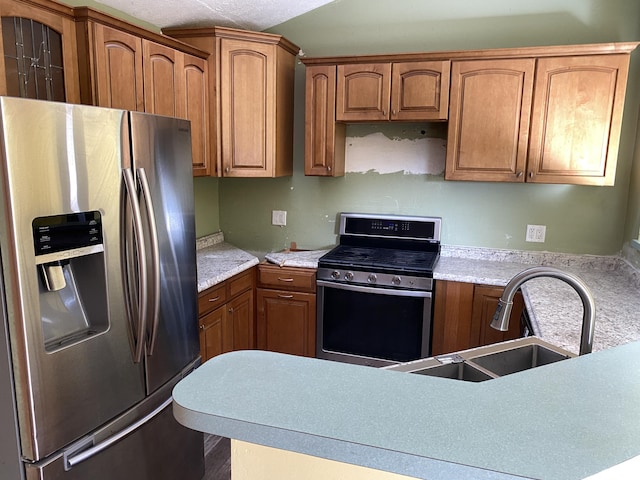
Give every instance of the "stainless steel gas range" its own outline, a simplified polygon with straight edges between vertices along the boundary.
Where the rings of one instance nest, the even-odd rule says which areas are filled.
[[[433,293],[434,287],[433,270],[439,258],[441,218],[433,217],[340,213],[340,243],[319,259],[317,277],[317,358],[374,366],[384,366],[430,356]]]

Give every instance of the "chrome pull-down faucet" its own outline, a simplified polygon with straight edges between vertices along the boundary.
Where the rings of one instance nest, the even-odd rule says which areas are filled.
[[[592,349],[595,323],[595,304],[594,297],[585,283],[575,275],[553,267],[537,266],[525,270],[517,274],[508,282],[500,299],[496,311],[490,324],[492,328],[502,331],[508,330],[509,319],[513,304],[513,297],[522,284],[531,279],[539,277],[547,277],[560,279],[571,286],[578,293],[583,305],[583,317],[579,355],[591,353]]]

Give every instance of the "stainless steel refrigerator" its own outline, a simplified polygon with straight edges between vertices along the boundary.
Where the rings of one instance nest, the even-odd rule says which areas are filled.
[[[112,109],[5,97],[0,97],[0,239],[2,319],[0,338],[0,479],[154,479],[199,480],[203,474],[203,436],[178,424],[171,413],[172,387],[199,364],[194,215],[189,121]]]

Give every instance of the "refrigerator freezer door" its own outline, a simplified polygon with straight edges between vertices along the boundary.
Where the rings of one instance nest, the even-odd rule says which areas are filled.
[[[180,425],[173,416],[171,401],[171,390],[178,379],[173,379],[154,394],[114,421],[44,462],[26,466],[27,480],[164,480],[199,480],[204,476],[203,434]],[[92,455],[91,448],[85,450],[82,444],[94,445],[96,450],[118,438],[114,443]],[[134,425],[138,426],[120,439],[119,437]],[[86,459],[80,459],[86,453]]]
[[[140,204],[144,214],[150,217],[146,223],[149,230],[147,237],[152,238],[155,230],[155,245],[151,240],[146,250],[149,256],[148,263],[157,276],[152,292],[151,304],[157,301],[157,315],[151,307],[147,327],[148,340],[146,362],[147,390],[150,394],[199,356],[197,322],[197,295],[194,208],[190,126],[189,121],[153,115],[131,112],[131,136],[133,169],[140,187]]]
[[[122,147],[123,138],[127,142],[127,114],[122,111],[59,103],[10,98],[0,98],[2,152],[0,188],[0,247],[19,424],[23,458],[35,461],[54,452],[130,408],[145,397],[143,365],[132,362],[131,333],[126,313],[121,269],[120,220],[122,179],[121,164],[129,149]],[[37,238],[46,244],[46,231],[48,223],[74,222],[88,218],[90,222],[99,220],[102,238],[93,247],[56,252],[51,258],[36,254]],[[43,280],[41,265],[59,262],[69,281],[59,290],[50,291]]]

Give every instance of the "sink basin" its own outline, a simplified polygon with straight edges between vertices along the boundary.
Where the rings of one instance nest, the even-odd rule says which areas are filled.
[[[514,373],[544,365],[567,359],[569,355],[564,355],[541,345],[533,344],[531,345],[526,345],[476,357],[470,357],[469,361],[500,376],[508,375]]]
[[[384,367],[386,369],[422,375],[475,382],[479,382],[549,364],[574,357],[573,353],[564,350],[537,337],[527,337],[456,352],[412,361],[390,366]]]
[[[493,377],[486,373],[465,362],[453,363],[434,366],[411,372],[417,374],[430,376],[475,382],[479,382],[492,379]]]

